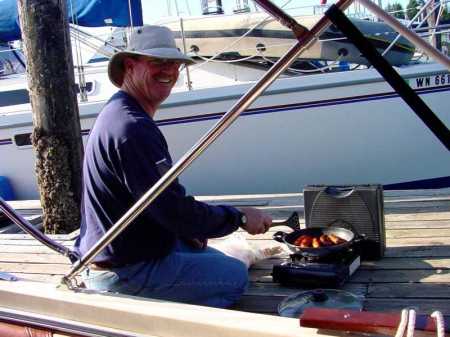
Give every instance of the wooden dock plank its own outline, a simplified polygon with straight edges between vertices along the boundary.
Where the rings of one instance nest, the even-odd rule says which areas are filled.
[[[420,269],[429,270],[442,269],[446,270],[450,269],[450,257],[444,258],[439,258],[435,257],[431,258],[415,258],[409,257],[405,258],[401,257],[399,258],[385,258],[375,261],[362,261],[359,269],[362,270],[396,270],[400,269],[407,270],[415,270]],[[260,261],[252,266],[252,269],[257,270],[257,269],[264,270],[271,270],[274,264],[279,264],[286,259],[281,258],[273,258]]]
[[[369,298],[391,299],[402,298],[409,298],[414,299],[418,298],[441,299],[445,299],[450,300],[450,286],[449,281],[445,283],[394,283],[372,284],[368,285],[368,291],[366,296]]]
[[[448,269],[438,273],[438,270],[431,269],[425,270],[387,270],[370,270],[358,269],[348,282],[363,283],[371,284],[378,283],[412,283],[416,282],[437,283],[443,283],[450,282],[450,272]],[[252,282],[272,283],[271,270],[253,270],[251,273],[250,278]]]
[[[25,245],[0,245],[0,251],[6,253],[17,253],[38,254],[45,254],[54,255],[55,253],[53,250],[45,246],[41,245],[33,245],[29,246]]]
[[[420,314],[426,314],[430,315],[433,311],[441,311],[443,315],[450,316],[450,301],[447,299],[410,299],[396,298],[394,302],[393,299],[369,299],[364,301],[364,309],[368,311],[395,312],[393,311],[399,312],[405,308],[409,308],[414,309]]]
[[[22,239],[24,240],[15,239],[17,240],[0,239],[0,247],[5,246],[40,246],[43,244],[33,238],[30,237],[29,239]],[[71,247],[73,246],[74,242],[65,240],[66,241],[54,240],[64,246]]]
[[[55,286],[59,284],[63,275],[64,274],[44,273],[35,273],[37,274],[25,273],[18,272],[13,275],[22,280],[26,280],[40,282],[50,283],[55,285]]]
[[[54,264],[58,263],[65,264],[69,264],[70,262],[68,258],[57,253],[41,254],[16,253],[9,253],[1,251],[0,254],[0,263],[11,262],[17,263],[19,260],[23,263],[50,263]]]
[[[0,262],[0,271],[7,272],[15,274],[16,273],[43,274],[58,274],[63,275],[70,271],[70,264],[41,263],[23,263],[11,262],[7,263],[3,262]]]

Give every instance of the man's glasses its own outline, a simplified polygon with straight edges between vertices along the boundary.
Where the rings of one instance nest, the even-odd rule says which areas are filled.
[[[184,62],[183,64],[182,62],[169,59],[165,59],[149,58],[146,57],[145,60],[149,63],[156,66],[159,66],[164,67],[162,66],[171,67],[176,67],[180,70],[181,67],[184,66]]]

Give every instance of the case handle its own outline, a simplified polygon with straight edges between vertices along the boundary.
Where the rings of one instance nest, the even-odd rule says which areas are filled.
[[[351,186],[327,186],[324,190],[325,193],[330,196],[334,198],[339,199],[345,198],[351,195],[355,190],[355,188]]]

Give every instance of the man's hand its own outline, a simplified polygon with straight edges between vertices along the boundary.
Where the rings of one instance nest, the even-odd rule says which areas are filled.
[[[266,232],[270,227],[272,223],[272,219],[270,215],[267,214],[256,208],[250,207],[243,207],[239,210],[246,215],[247,220],[246,224],[242,225],[241,227],[250,234],[254,235],[258,234],[262,234]]]

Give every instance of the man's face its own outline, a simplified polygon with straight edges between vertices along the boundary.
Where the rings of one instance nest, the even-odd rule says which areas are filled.
[[[126,74],[128,84],[132,86],[135,91],[144,99],[157,106],[168,97],[179,76],[179,70],[181,63],[176,61],[156,59],[152,59],[147,57],[140,57],[136,58],[125,60]]]

